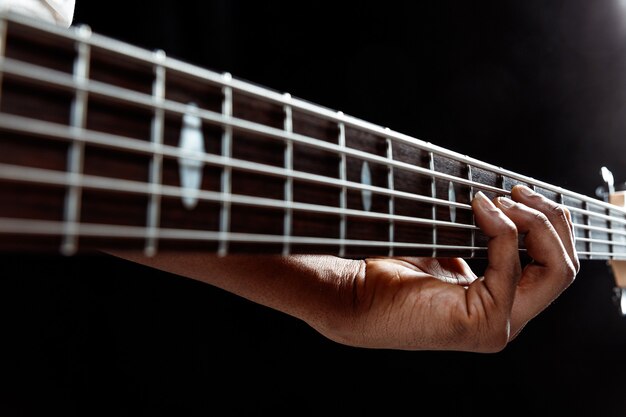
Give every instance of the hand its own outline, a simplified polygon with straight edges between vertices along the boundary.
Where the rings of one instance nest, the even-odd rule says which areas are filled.
[[[490,239],[488,245],[488,266],[483,277],[478,278],[462,259],[408,258],[371,258],[366,260],[363,269],[353,282],[353,317],[330,329],[317,329],[328,337],[339,342],[356,346],[413,350],[456,350],[480,352],[496,352],[502,350],[522,329],[526,323],[542,311],[572,283],[579,269],[570,214],[567,209],[522,186],[512,189],[512,199],[498,198],[492,202],[480,192],[472,203],[477,224]],[[518,233],[523,234],[527,253],[534,260],[521,271],[518,248]]]

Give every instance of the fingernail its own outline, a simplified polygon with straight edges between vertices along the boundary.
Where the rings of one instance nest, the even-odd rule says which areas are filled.
[[[509,198],[503,197],[498,197],[497,201],[498,201],[499,204],[505,208],[509,208],[513,207],[515,203],[511,200]]]
[[[522,185],[519,186],[520,192],[521,194],[527,197],[531,197],[531,196],[535,195],[535,192],[533,190],[526,186]]]
[[[475,199],[479,205],[480,204],[483,208],[488,209],[493,209],[496,207],[495,206],[492,202],[482,191],[478,191],[475,195]]]

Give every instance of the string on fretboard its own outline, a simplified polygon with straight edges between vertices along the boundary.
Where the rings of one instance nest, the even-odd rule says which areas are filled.
[[[163,51],[150,52],[91,33],[85,26],[66,31],[10,14],[0,19],[0,149],[0,249],[55,247],[69,254],[81,248],[140,247],[150,254],[167,248],[205,250],[221,254],[246,252],[295,253],[330,253],[342,256],[388,255],[395,256],[485,256],[487,239],[475,225],[470,203],[478,189],[491,197],[510,194],[511,187],[521,183],[568,207],[572,215],[580,258],[626,259],[626,213],[624,209],[512,172],[329,109],[167,57]]]

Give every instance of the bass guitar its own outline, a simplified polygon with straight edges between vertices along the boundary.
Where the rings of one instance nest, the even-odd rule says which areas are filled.
[[[571,210],[579,259],[609,261],[621,292],[626,285],[626,215],[623,192],[611,193],[611,202],[589,197],[481,161],[322,106],[168,57],[163,51],[148,51],[92,32],[86,25],[65,29],[10,13],[0,15],[0,251],[59,251],[64,254],[111,248],[142,248],[149,256],[161,250],[202,250],[223,255],[231,253],[323,253],[349,257],[377,255],[485,257],[487,239],[474,223],[470,202],[479,189],[489,197],[506,196],[515,184],[524,184]]]

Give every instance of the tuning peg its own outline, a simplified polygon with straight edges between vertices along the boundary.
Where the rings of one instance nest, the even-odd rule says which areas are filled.
[[[601,170],[601,175],[608,188],[608,193],[611,194],[615,192],[614,177],[612,173],[609,169],[604,166],[602,166],[600,172]]]

